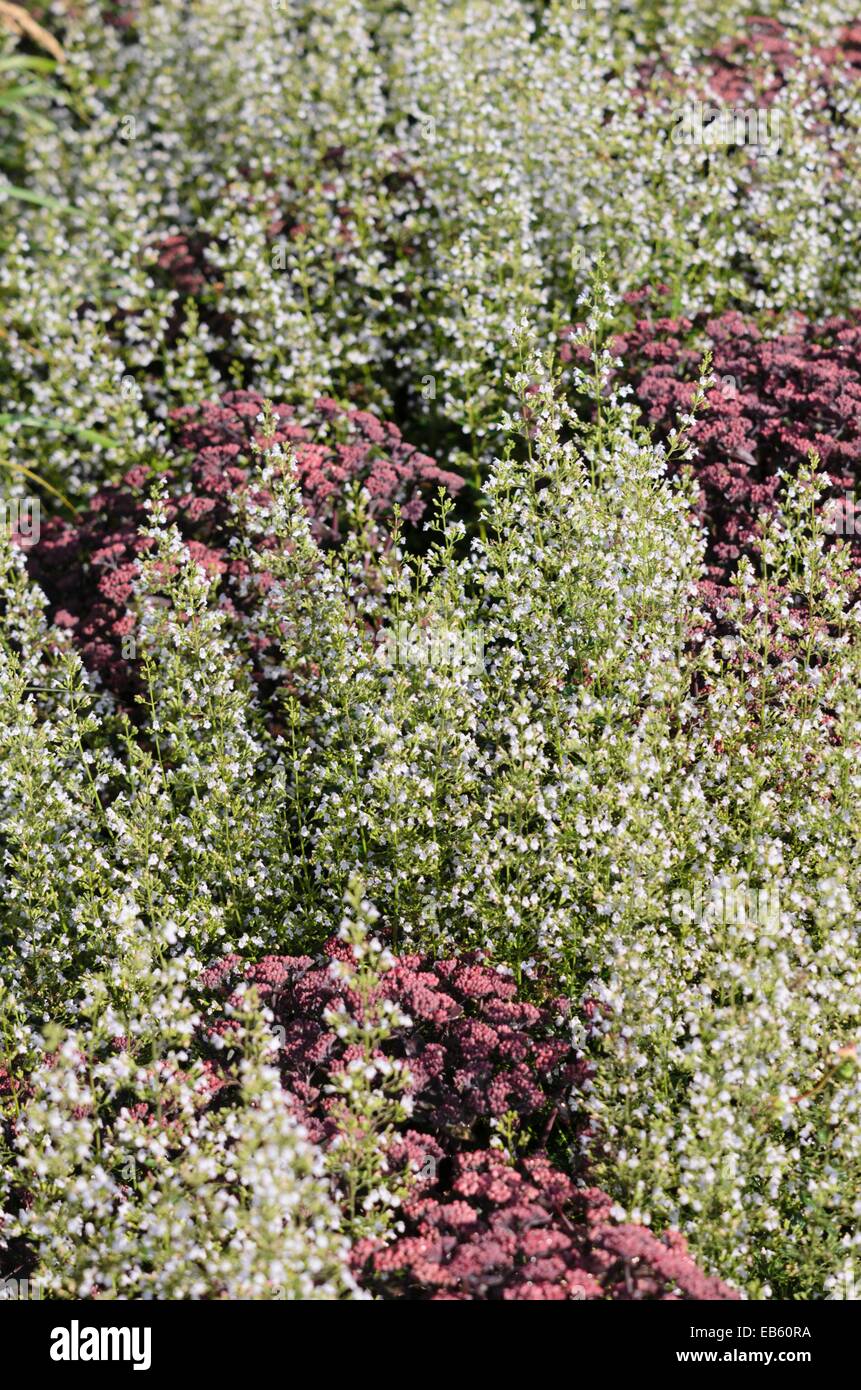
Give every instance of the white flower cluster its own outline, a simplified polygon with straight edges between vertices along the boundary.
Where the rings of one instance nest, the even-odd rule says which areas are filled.
[[[488,482],[487,534],[459,561],[443,508],[436,565],[406,564],[388,585],[392,622],[484,631],[484,669],[381,667],[336,590],[332,562],[313,558],[306,524],[294,499],[283,576],[270,597],[289,641],[299,751],[288,774],[303,809],[294,842],[296,873],[311,865],[320,928],[331,918],[348,875],[361,870],[396,940],[450,950],[477,944],[521,973],[538,954],[590,1005],[591,1021],[575,1034],[598,1063],[583,1102],[594,1117],[593,1158],[631,1220],[682,1226],[703,1258],[756,1293],[780,1287],[780,1271],[791,1268],[810,1295],[858,1248],[861,1092],[856,1054],[861,1003],[857,821],[859,718],[856,583],[845,552],[828,549],[811,504],[820,482],[812,472],[787,486],[781,520],[763,544],[774,590],[742,567],[732,621],[736,637],[694,641],[701,546],[685,485],[667,480],[665,450],[650,444],[605,378],[612,360],[598,353],[597,421],[583,432],[536,360],[512,385],[529,407],[524,454],[504,453]],[[679,901],[697,902],[704,884],[733,885],[730,911],[684,912]],[[598,301],[589,320],[598,333],[611,307]],[[787,642],[794,655],[770,659]]]
[[[50,1297],[297,1299],[346,1297],[357,1293],[346,1271],[348,1244],[327,1183],[323,1156],[296,1122],[271,1056],[271,1040],[259,1011],[251,1007],[235,1021],[243,1058],[225,1082],[238,1090],[239,1104],[207,1110],[213,1080],[190,1053],[195,1018],[186,1002],[187,971],[176,961],[167,969],[139,970],[137,985],[149,984],[151,998],[113,1007],[104,988],[96,988],[86,1005],[90,1026],[69,1034],[34,1077],[34,1094],[16,1131],[17,1179],[32,1198],[3,1233],[23,1236],[38,1250],[38,1285]],[[116,1039],[134,1043],[136,1053],[111,1045]]]
[[[816,0],[791,17],[774,4],[798,57],[764,115],[775,138],[758,145],[674,140],[682,101],[706,99],[709,53],[739,17],[734,3],[674,5],[671,20],[600,3],[543,5],[540,26],[522,0],[416,0],[406,11],[348,0],[250,0],[229,19],[218,0],[168,0],[140,7],[131,41],[105,25],[99,0],[87,0],[64,18],[71,100],[29,149],[29,184],[43,203],[16,207],[0,272],[4,303],[2,439],[15,462],[40,461],[82,488],[164,448],[167,410],[240,381],[279,398],[358,390],[388,409],[397,394],[439,431],[453,459],[486,460],[507,374],[515,368],[512,331],[526,312],[546,342],[567,322],[600,254],[620,291],[665,282],[672,312],[737,304],[757,310],[829,312],[857,301],[861,282],[854,238],[861,206],[857,142],[861,95],[852,69],[835,61],[828,90],[816,49],[832,43],[855,17],[853,4]],[[167,238],[187,236],[200,285],[183,296],[157,264]],[[754,73],[742,109],[761,110]]]
[[[10,559],[5,574],[10,642],[4,660],[4,981],[3,1032],[10,1055],[39,1059],[38,1020],[78,1015],[101,978],[128,996],[134,1020],[148,975],[127,902],[144,915],[159,954],[203,960],[233,947],[257,951],[324,939],[338,924],[351,880],[361,875],[393,942],[456,951],[477,944],[524,977],[540,957],[588,1008],[575,1036],[596,1062],[582,1102],[594,1118],[590,1147],[603,1180],[632,1219],[681,1225],[704,1260],[756,1293],[777,1287],[782,1269],[813,1295],[856,1254],[861,1141],[857,1044],[861,998],[857,805],[861,708],[854,573],[843,550],[828,548],[811,502],[820,483],[812,471],[786,486],[782,515],[763,543],[772,587],[741,567],[730,636],[693,641],[703,540],[690,518],[690,487],[666,477],[667,449],[653,445],[607,377],[614,361],[600,345],[613,305],[601,291],[586,312],[596,376],[575,368],[575,385],[601,405],[586,427],[564,402],[524,327],[518,330],[520,408],[488,484],[484,534],[461,556],[462,531],[443,504],[431,554],[412,562],[392,551],[365,623],[350,560],[317,548],[294,481],[277,477],[278,451],[265,478],[274,498],[255,519],[282,543],[259,558],[274,574],[262,620],[279,640],[289,683],[281,732],[268,727],[210,596],[210,584],[154,509],[153,550],[141,581],[148,695],[144,741],[126,731],[122,755],[72,656],[54,652],[37,596]],[[375,1226],[397,1196],[385,1176],[365,1182],[368,1092],[382,1127],[394,1120],[398,1077],[380,1077],[373,1032],[388,1023],[375,1017],[357,1043],[368,1056],[342,1079],[341,1100],[360,1098],[345,1191]],[[380,623],[483,636],[483,665],[388,666],[378,661],[373,628]],[[743,885],[730,912],[679,913],[678,896],[706,883]],[[213,1174],[228,1161],[208,1119],[194,1122]],[[780,914],[747,912],[751,903],[780,902]],[[83,1085],[69,1058],[65,1086]],[[38,1238],[56,1238],[47,1215]]]
[[[836,66],[828,93],[816,51],[856,17],[848,1],[812,0],[785,22],[799,57],[773,101],[772,139],[759,145],[672,139],[680,99],[704,99],[709,51],[737,17],[734,3],[664,7],[479,0],[416,0],[407,7],[348,0],[163,1],[142,7],[129,36],[105,25],[100,0],[83,0],[64,20],[66,104],[25,151],[31,203],[1,202],[0,454],[28,489],[30,469],[79,500],[135,462],[164,463],[171,410],[240,384],[303,403],[320,391],[407,413],[483,491],[473,538],[442,502],[423,557],[320,549],[281,450],[261,476],[272,500],[244,499],[233,548],[275,575],[260,604],[260,628],[278,646],[263,675],[279,693],[265,709],[209,579],[155,503],[136,606],[145,696],[135,726],[87,676],[5,536],[0,536],[0,889],[0,1066],[34,1082],[33,1099],[14,1103],[14,1150],[0,1153],[3,1241],[20,1230],[38,1250],[37,1277],[52,1294],[169,1297],[351,1297],[347,1237],[391,1230],[402,1196],[379,1136],[407,1114],[405,1072],[382,1058],[388,1011],[334,1021],[358,1054],[335,1083],[345,1137],[325,1160],[288,1109],[254,1009],[240,1011],[236,1106],[206,1110],[208,1073],[191,1053],[191,979],[224,953],[317,948],[336,928],[360,878],[392,946],[456,952],[478,945],[521,983],[549,964],[577,1006],[574,1039],[595,1065],[581,1096],[595,1171],[628,1219],[684,1229],[700,1261],[757,1295],[817,1297],[843,1286],[861,1256],[861,853],[861,653],[856,571],[816,517],[816,468],[787,481],[757,569],[743,561],[723,630],[712,633],[698,590],[704,547],[684,469],[686,426],[656,445],[611,377],[618,292],[665,281],[669,308],[833,314],[859,302],[858,76]],[[390,963],[365,932],[372,911],[355,893],[346,928],[357,986]],[[563,392],[543,349],[576,317],[592,366],[569,368]],[[731,908],[699,910],[704,885],[732,886]],[[35,1194],[31,1208],[8,1210],[18,1182]],[[613,290],[586,288],[599,256]],[[190,289],[169,268],[176,246]]]

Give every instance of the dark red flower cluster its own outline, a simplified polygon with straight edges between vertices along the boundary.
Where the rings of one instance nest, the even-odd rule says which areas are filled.
[[[836,35],[834,43],[807,47],[807,36],[800,27],[768,16],[740,15],[737,31],[696,55],[697,76],[692,81],[689,73],[678,74],[657,49],[637,64],[639,81],[631,94],[643,112],[658,93],[659,102],[688,102],[696,96],[706,105],[714,104],[714,112],[742,107],[759,109],[771,107],[802,60],[813,71],[810,97],[817,110],[820,139],[830,144],[833,129],[847,126],[844,97],[846,85],[856,82],[861,71],[861,22],[845,25]]]
[[[708,85],[727,106],[747,99],[755,93],[759,104],[769,104],[783,86],[798,60],[798,47],[790,30],[777,19],[752,15],[745,20],[742,31],[720,42],[707,57]],[[822,69],[823,90],[841,81],[839,68],[848,67],[856,72],[861,71],[861,23],[845,27],[834,45],[815,48],[812,57]]]
[[[458,1155],[450,1192],[418,1198],[405,1208],[409,1231],[387,1246],[367,1252],[364,1283],[380,1296],[440,1300],[709,1300],[738,1298],[720,1279],[704,1275],[688,1254],[684,1238],[674,1231],[659,1239],[645,1227],[616,1223],[610,1217],[611,1201],[600,1189],[579,1187],[540,1155],[513,1166],[492,1150]]]
[[[428,495],[443,487],[453,494],[462,488],[464,479],[437,466],[435,461],[406,442],[397,426],[361,409],[346,409],[330,397],[317,398],[312,415],[300,419],[292,406],[276,406],[276,430],[270,441],[264,439],[257,421],[264,405],[258,393],[240,391],[224,394],[218,401],[175,410],[172,417],[180,427],[179,446],[195,456],[191,483],[230,492],[220,475],[228,476],[232,487],[245,483],[252,440],[265,448],[268,443],[290,445],[294,451],[300,483],[319,538],[336,541],[344,519],[340,507],[346,487],[359,480],[371,496],[371,514],[375,519],[387,516],[397,503],[406,522],[418,522],[424,514]]]
[[[412,1019],[412,1027],[398,1030],[394,1051],[408,1062],[412,1078],[413,1112],[411,1142],[420,1143],[420,1134],[444,1141],[449,1154],[460,1147],[482,1145],[491,1139],[491,1120],[513,1112],[523,1120],[571,1123],[567,1100],[572,1085],[586,1078],[585,1065],[578,1063],[551,1018],[568,1012],[568,1002],[561,999],[544,1008],[517,999],[515,984],[473,957],[433,962],[418,956],[402,956],[384,977],[383,991]],[[228,956],[204,976],[203,987],[228,996],[240,979],[254,984],[284,1030],[281,1053],[284,1081],[301,1110],[309,1131],[318,1143],[331,1137],[334,1132],[324,1088],[331,1072],[345,1062],[344,1046],[324,1019],[327,1011],[342,1005],[356,1011],[359,999],[329,968],[329,958],[348,959],[349,948],[334,938],[317,961],[309,957],[268,957],[257,964],[243,966],[237,957]]]
[[[163,238],[153,247],[157,257],[157,265],[181,296],[200,294],[207,282],[207,265],[204,253],[204,242],[200,236],[178,233]]]
[[[103,7],[103,18],[105,23],[122,30],[131,30],[137,23],[140,16],[140,0],[112,0]]]
[[[575,1176],[565,1176],[546,1154],[551,1141],[574,1151],[584,1122],[572,1104],[572,1088],[585,1080],[588,1070],[559,1031],[571,1004],[555,998],[540,1006],[518,999],[515,985],[475,956],[437,962],[414,955],[399,958],[378,987],[411,1021],[396,1028],[385,1052],[408,1063],[413,1111],[394,1151],[395,1161],[408,1162],[419,1175],[402,1213],[404,1230],[390,1244],[365,1240],[354,1248],[354,1266],[362,1283],[380,1297],[421,1299],[559,1299],[733,1298],[738,1295],[697,1268],[678,1233],[657,1238],[645,1228],[613,1223],[610,1198],[586,1184],[583,1160],[574,1156]],[[345,982],[333,974],[325,957],[269,957],[252,966],[229,956],[203,975],[202,986],[207,994],[227,1002],[240,982],[254,983],[278,1025],[283,1082],[312,1138],[325,1146],[338,1132],[338,1108],[326,1087],[354,1055],[325,1019],[339,1005],[356,1014],[361,1002]],[[505,1116],[518,1132],[518,1160],[512,1163],[490,1145],[494,1121]],[[326,947],[326,956],[347,959],[349,947],[334,939]],[[228,1032],[230,1024],[216,1021],[211,1031]]]
[[[711,579],[725,584],[742,553],[750,550],[761,514],[773,511],[780,486],[778,470],[792,474],[815,449],[838,497],[853,489],[861,467],[861,315],[814,324],[799,316],[788,330],[768,337],[740,313],[730,312],[716,319],[644,317],[617,339],[613,347],[623,361],[622,378],[633,386],[636,400],[659,437],[664,438],[690,404],[704,349],[712,348],[715,384],[708,393],[708,410],[693,424],[692,441],[697,451],[693,466],[702,490],[702,512],[709,538],[707,562]]]
[[[329,398],[318,399],[312,412],[301,417],[289,404],[275,406],[275,435],[265,440],[259,421],[264,401],[256,393],[239,391],[174,412],[177,440],[172,468],[157,475],[138,465],[127,473],[120,484],[105,487],[92,498],[85,515],[72,523],[54,517],[43,523],[38,543],[28,550],[29,572],[49,596],[52,620],[70,630],[88,668],[99,673],[106,686],[125,700],[138,688],[137,665],[131,653],[135,621],[130,603],[142,556],[151,542],[138,532],[147,521],[146,500],[157,477],[168,486],[168,517],[177,524],[193,555],[219,582],[219,603],[240,625],[252,651],[261,654],[269,641],[254,627],[255,602],[271,581],[269,573],[255,570],[229,545],[238,528],[232,501],[252,485],[255,465],[251,445],[283,444],[293,449],[303,495],[317,536],[325,544],[337,543],[346,526],[345,494],[351,485],[360,483],[367,489],[373,533],[367,535],[369,546],[385,544],[384,522],[397,502],[406,521],[417,522],[423,514],[427,496],[442,486],[457,493],[464,480],[438,468],[432,459],[405,443],[397,427],[365,411],[345,409]],[[262,542],[264,548],[276,545],[272,538]]]

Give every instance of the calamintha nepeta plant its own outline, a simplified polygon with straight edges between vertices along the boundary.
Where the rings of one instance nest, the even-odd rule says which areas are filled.
[[[795,1286],[813,1295],[847,1255],[858,1148],[854,1043],[860,985],[852,935],[844,923],[857,889],[852,803],[857,722],[854,573],[845,550],[828,543],[809,501],[818,484],[813,471],[787,485],[780,522],[763,543],[760,574],[742,567],[724,633],[712,635],[695,599],[703,552],[685,477],[668,478],[665,446],[652,443],[609,379],[615,361],[599,344],[611,307],[601,291],[587,312],[596,366],[576,383],[597,405],[592,423],[583,426],[521,334],[522,371],[511,387],[522,401],[488,485],[484,535],[463,551],[460,529],[442,502],[437,540],[423,559],[393,552],[385,594],[364,611],[348,557],[321,549],[278,446],[266,454],[266,529],[284,542],[260,558],[273,572],[264,614],[283,649],[283,720],[267,724],[212,598],[210,582],[155,506],[152,548],[139,584],[147,691],[138,735],[118,713],[83,714],[85,685],[20,705],[20,658],[8,653],[14,720],[27,710],[27,775],[54,782],[48,804],[13,787],[6,817],[9,975],[32,1018],[20,1055],[39,1053],[37,1007],[73,1018],[85,1003],[84,980],[68,957],[103,973],[116,953],[116,893],[132,898],[167,953],[207,962],[219,953],[321,944],[341,918],[343,895],[359,873],[380,914],[379,927],[396,947],[447,951],[479,946],[525,984],[550,967],[574,999],[592,1001],[573,1039],[597,1063],[581,1101],[592,1122],[581,1140],[622,1214],[640,1224],[680,1225],[708,1266],[759,1293],[794,1269]],[[81,834],[93,848],[64,905],[54,874],[33,873],[36,832],[52,815],[53,843],[37,838],[48,861],[81,864]],[[418,635],[445,629],[447,643],[381,644],[381,628],[405,624]],[[39,629],[45,659],[72,673],[75,657],[46,650],[60,637]],[[33,600],[14,565],[9,617]],[[123,752],[108,753],[114,720],[126,729]],[[679,900],[702,902],[704,884],[711,911],[678,910]],[[345,1114],[344,1146],[362,1147]]]
[[[740,1290],[752,1297],[824,1298],[858,1265],[861,1178],[858,570],[853,545],[833,523],[833,490],[851,495],[858,468],[859,31],[853,6],[834,0],[740,16],[735,5],[573,5],[564,0],[250,1],[235,13],[210,0],[130,6],[107,22],[101,0],[56,6],[63,84],[33,93],[46,128],[15,127],[15,177],[29,198],[0,201],[0,462],[11,499],[45,490],[42,535],[0,539],[0,1268],[29,1270],[58,1297],[571,1297],[581,1275],[592,1297]],[[494,1054],[479,1085],[475,1050],[457,1067],[456,1008]],[[530,1235],[542,1182],[555,1197],[557,1254]],[[445,1020],[397,997],[436,970]],[[438,1148],[410,1149],[415,1099],[432,1110]],[[563,1098],[549,1077],[559,1047],[571,1061]],[[455,1241],[461,1199],[472,1234]],[[454,1005],[458,970],[475,971]],[[511,1258],[494,1267],[500,1232]]]

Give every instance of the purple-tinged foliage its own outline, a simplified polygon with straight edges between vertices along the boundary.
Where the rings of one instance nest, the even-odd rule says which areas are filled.
[[[412,1114],[393,1150],[396,1161],[409,1164],[417,1178],[403,1210],[403,1231],[390,1243],[363,1239],[354,1247],[354,1269],[365,1286],[383,1298],[454,1299],[735,1298],[736,1293],[698,1269],[677,1232],[659,1238],[643,1226],[617,1225],[610,1218],[611,1199],[587,1185],[588,1173],[574,1142],[584,1123],[572,1101],[572,1089],[586,1081],[588,1072],[561,1031],[571,1005],[558,998],[540,1006],[517,998],[516,985],[476,957],[436,961],[414,955],[398,958],[379,988],[410,1020],[394,1032],[389,1053],[409,1065]],[[282,1079],[313,1139],[327,1146],[337,1137],[337,1102],[332,1099],[331,1081],[353,1058],[330,1021],[340,1006],[355,1013],[359,999],[322,958],[271,956],[251,966],[230,955],[203,975],[202,987],[229,1002],[239,982],[253,984],[274,1015],[279,1035]],[[566,1177],[545,1152],[550,1139],[565,1142],[576,1172]],[[329,957],[348,960],[349,948],[335,938],[325,946]],[[503,1132],[512,1154],[488,1146]],[[229,1033],[229,1022],[215,1022],[212,1032]]]
[[[405,442],[396,426],[364,411],[344,409],[333,400],[322,397],[302,420],[290,405],[274,406],[275,432],[268,441],[261,432],[262,397],[252,392],[239,391],[173,412],[178,442],[173,466],[157,475],[140,466],[130,470],[119,484],[103,487],[91,500],[82,518],[71,523],[55,515],[44,523],[39,541],[28,553],[30,573],[46,592],[56,624],[69,629],[89,669],[98,672],[107,687],[126,700],[138,689],[136,662],[131,654],[135,620],[131,602],[141,560],[152,542],[139,531],[149,520],[145,502],[156,479],[167,487],[167,517],[177,524],[191,554],[218,581],[220,606],[239,624],[252,651],[260,651],[269,640],[256,629],[254,617],[259,596],[272,581],[267,569],[257,570],[229,544],[239,531],[234,501],[253,486],[255,443],[263,452],[274,443],[293,449],[300,484],[316,535],[323,544],[336,544],[349,524],[345,502],[348,488],[361,483],[369,495],[370,544],[385,545],[385,522],[397,504],[405,521],[415,523],[423,516],[427,499],[441,486],[457,493],[463,481]],[[262,542],[263,550],[277,543],[270,537]]]

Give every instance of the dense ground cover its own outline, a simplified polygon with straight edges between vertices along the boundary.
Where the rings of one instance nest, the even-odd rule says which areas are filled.
[[[15,23],[1,40],[0,462],[7,510],[0,545],[0,873],[0,1275],[61,1297],[573,1299],[843,1297],[857,1285],[861,1175],[859,770],[861,689],[855,489],[861,463],[861,289],[859,263],[861,20],[845,0],[785,7],[513,0],[248,0],[248,4],[59,2],[30,12],[55,38]]]

